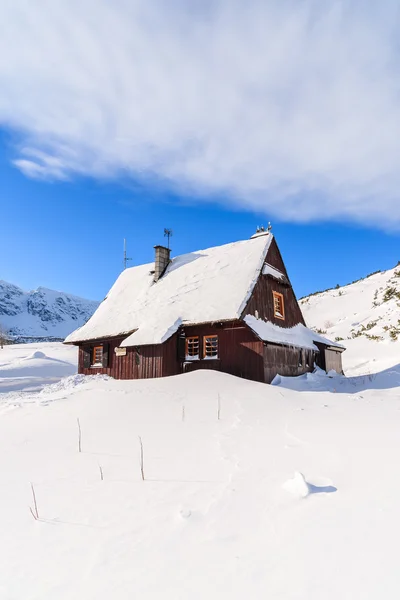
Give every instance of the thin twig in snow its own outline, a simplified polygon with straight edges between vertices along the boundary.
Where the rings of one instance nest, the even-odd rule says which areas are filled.
[[[104,480],[103,471],[102,467],[99,464],[100,477],[102,481]]]
[[[144,471],[144,458],[143,445],[141,437],[139,435],[140,449],[140,462],[141,476],[143,481],[145,480]]]
[[[220,395],[218,392],[218,409],[217,414],[218,420],[220,420],[221,406],[221,402]]]
[[[35,491],[32,483],[31,482],[31,487],[34,504],[34,511],[30,506],[30,511],[32,515],[35,520],[39,520],[39,517],[37,503]]]
[[[79,418],[77,418],[78,430],[78,450],[80,454],[81,452],[81,428]]]

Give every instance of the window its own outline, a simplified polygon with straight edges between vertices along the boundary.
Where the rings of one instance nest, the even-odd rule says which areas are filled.
[[[204,358],[218,358],[218,336],[216,335],[212,335],[210,336],[205,336],[204,339]]]
[[[92,366],[102,366],[103,358],[103,347],[101,346],[96,346],[93,348],[92,361]]]
[[[273,292],[273,297],[274,315],[276,318],[284,320],[285,319],[284,306],[284,299],[282,294],[277,292]]]
[[[197,336],[193,336],[191,337],[187,337],[186,340],[186,359],[189,360],[198,359],[199,357],[199,337]]]

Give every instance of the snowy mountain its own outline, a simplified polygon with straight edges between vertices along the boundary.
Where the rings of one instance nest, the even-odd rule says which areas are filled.
[[[40,287],[36,290],[27,292],[16,286],[4,281],[0,281],[0,326],[11,336],[20,340],[29,339],[63,339],[72,331],[86,322],[96,309],[99,303],[74,296],[69,294]]]
[[[390,340],[395,341],[400,337],[400,265],[393,269],[373,274],[351,284],[311,295],[300,300],[300,305],[307,323],[311,327],[329,335],[339,341],[363,336],[367,339],[378,341]]]
[[[311,328],[333,340],[340,341],[347,349],[343,356],[345,370],[350,366],[352,370],[359,366],[358,372],[365,372],[366,364],[371,372],[399,363],[400,351],[400,265],[390,270],[374,273],[351,284],[311,295],[300,300],[300,305],[307,324]]]

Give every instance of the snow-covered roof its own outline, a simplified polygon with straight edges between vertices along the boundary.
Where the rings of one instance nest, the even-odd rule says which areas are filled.
[[[247,315],[244,319],[246,323],[257,335],[262,340],[268,342],[299,347],[308,349],[319,350],[314,342],[319,342],[342,351],[344,347],[336,342],[334,342],[309,329],[300,323],[291,328],[282,328],[270,322],[268,322],[251,315]]]
[[[65,342],[71,343],[125,335],[130,336],[120,345],[131,346],[162,343],[172,335],[181,324],[212,322],[235,319],[240,317],[250,296],[261,270],[273,237],[271,233],[254,238],[198,251],[173,258],[164,274],[158,282],[154,284],[153,275],[154,263],[130,268],[123,271],[103,302],[88,322],[67,337]]]

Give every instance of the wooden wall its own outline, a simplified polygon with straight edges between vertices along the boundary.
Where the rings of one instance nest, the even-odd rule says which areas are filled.
[[[176,334],[162,345],[143,346],[138,349],[128,347],[126,356],[116,356],[114,350],[120,343],[122,339],[109,341],[109,363],[107,368],[89,367],[83,368],[83,349],[79,348],[79,373],[90,375],[101,373],[119,379],[137,379],[167,376],[202,369],[217,370],[251,380],[270,383],[277,374],[285,376],[296,376],[313,370],[315,361],[322,369],[334,369],[342,373],[341,353],[333,351],[328,351],[321,345],[320,352],[308,351],[297,348],[262,343],[243,322],[236,322],[184,327],[186,336],[197,335],[201,338],[207,335],[218,335],[219,349],[218,359],[203,359],[185,362],[178,360],[178,340]]]
[[[312,372],[314,368],[314,363],[316,359],[316,352],[309,350],[300,349],[292,347],[286,347],[270,344],[264,345],[264,379],[265,383],[270,383],[277,374],[284,376],[296,376],[301,375],[307,372]]]
[[[99,374],[106,374],[117,379],[136,379],[169,376],[199,369],[209,369],[223,371],[241,377],[263,382],[264,375],[263,358],[263,344],[245,324],[238,321],[236,322],[185,327],[185,336],[198,335],[202,347],[202,337],[208,335],[218,335],[219,354],[218,359],[203,359],[186,362],[178,360],[178,343],[176,334],[163,344],[143,346],[137,349],[129,347],[125,356],[117,356],[114,348],[119,346],[123,338],[104,342],[109,344],[109,356],[108,367],[96,367],[84,368],[83,355],[83,346],[79,350],[79,372],[88,375]],[[91,345],[100,345],[100,341]]]
[[[271,243],[267,253],[266,262],[280,271],[290,280],[283,260],[279,249],[277,244],[275,238],[274,238]]]
[[[263,360],[263,342],[259,340],[251,330],[243,322],[237,321],[228,323],[199,325],[184,328],[185,336],[192,336],[218,335],[219,354],[218,359],[213,360],[207,359],[186,362],[183,367],[183,371],[187,372],[200,369],[208,369],[219,370],[237,376],[257,381],[264,381]]]
[[[342,353],[338,351],[327,349],[321,345],[320,353],[321,353],[319,364],[319,366],[328,372],[331,370],[335,370],[336,372],[341,374],[343,373],[342,358]]]
[[[341,352],[333,350],[325,349],[325,368],[327,372],[334,369],[338,373],[343,373],[342,360]]]
[[[116,356],[115,350],[124,338],[120,338],[111,340],[104,340],[104,343],[109,343],[109,356],[108,367],[96,367],[84,368],[83,355],[84,355],[83,346],[79,347],[79,355],[78,372],[87,375],[102,374],[106,374],[116,379],[137,379],[159,377],[176,374],[180,372],[180,367],[177,358],[177,350],[176,346],[177,342],[176,335],[173,335],[165,344],[159,345],[149,345],[138,348],[129,347],[125,356]],[[88,345],[101,345],[101,341]]]
[[[261,274],[255,286],[249,301],[243,313],[243,317],[248,314],[252,315],[256,315],[256,310],[261,319],[269,321],[281,327],[287,328],[292,327],[299,323],[306,325],[292,287],[288,285],[276,280],[269,276]],[[275,239],[273,239],[266,258],[266,262],[279,270],[287,276],[287,273]],[[273,295],[273,291],[282,294],[284,298],[285,316],[284,320],[274,317]]]

